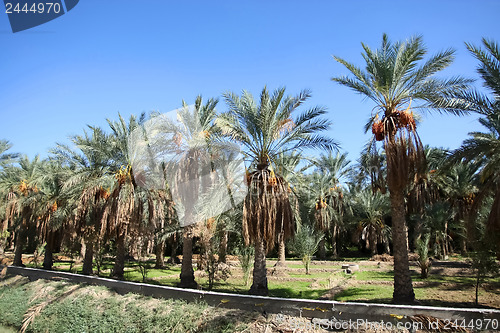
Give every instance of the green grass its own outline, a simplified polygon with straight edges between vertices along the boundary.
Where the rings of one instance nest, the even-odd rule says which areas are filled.
[[[9,286],[0,284],[0,324],[15,327],[20,327],[22,324],[23,316],[26,312],[29,306],[27,301],[32,298],[33,291],[27,288],[28,279],[22,279],[17,282],[13,283]]]
[[[310,266],[310,269],[323,269],[334,270],[339,269],[342,267],[339,265],[328,265],[314,264],[314,262],[312,262]],[[289,268],[296,269],[301,269],[305,271],[305,268],[303,264],[301,263],[295,264],[291,264],[287,262],[286,266]]]
[[[392,301],[393,289],[392,285],[358,285],[360,286],[352,287],[348,288],[337,294],[335,298],[336,301],[357,302],[389,303]],[[426,291],[421,289],[415,289],[415,293],[417,300],[425,297]]]
[[[269,295],[275,297],[294,298],[317,299],[321,296],[325,294],[328,290],[325,285],[325,288],[312,289],[310,286],[312,282],[302,281],[288,281],[280,283],[272,281],[269,281]]]
[[[227,310],[210,307],[203,303],[188,303],[177,300],[165,300],[130,294],[122,296],[103,287],[76,285],[65,282],[39,280],[34,282],[29,282],[27,278],[15,277],[1,281],[0,290],[0,325],[11,327],[20,328],[23,318],[28,311],[29,307],[42,301],[48,301],[47,305],[43,307],[39,315],[35,316],[29,327],[28,332],[172,332],[233,332],[240,326],[244,327],[245,323],[240,321],[255,319],[250,315],[237,315],[239,323],[235,323],[226,316]],[[41,289],[45,290],[43,299],[30,303],[33,298]]]
[[[301,272],[287,272],[290,277],[295,278],[301,278],[320,279],[325,279],[331,276],[334,272],[335,271],[329,272],[318,272],[310,271],[310,274],[305,274],[305,269]]]
[[[16,329],[6,326],[4,326],[0,325],[0,333],[16,333],[17,331]]]
[[[394,275],[393,271],[372,271],[374,270],[369,271],[365,271],[361,270],[362,271],[357,271],[353,272],[353,276],[358,280],[363,281],[370,281],[368,280],[377,281],[392,281]]]

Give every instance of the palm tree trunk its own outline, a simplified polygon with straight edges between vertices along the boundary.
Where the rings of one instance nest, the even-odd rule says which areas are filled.
[[[390,254],[390,243],[387,235],[385,235],[383,236],[384,240],[384,253],[391,255]]]
[[[93,267],[92,267],[94,252],[94,247],[93,240],[89,237],[84,240],[85,244],[85,250],[84,259],[83,263],[82,274],[87,275],[92,275],[93,271]]]
[[[52,270],[53,262],[53,260],[54,232],[50,231],[48,231],[47,238],[47,242],[46,242],[44,258],[43,264],[43,268],[47,270]]]
[[[167,261],[167,262],[172,264],[176,264],[180,263],[179,258],[178,260],[176,249],[177,251],[177,237],[175,234],[171,236],[170,241],[171,246],[170,251],[170,257]]]
[[[222,263],[226,263],[227,259],[227,255],[228,237],[228,233],[225,229],[222,233],[222,235],[219,250],[219,262]]]
[[[394,285],[393,302],[397,304],[411,304],[415,299],[409,267],[408,250],[408,239],[407,234],[408,232],[405,219],[406,212],[403,190],[391,190],[390,194],[392,217],[392,233],[393,243],[394,265]]]
[[[319,258],[323,260],[326,258],[326,251],[325,242],[325,238],[323,237],[320,242],[318,246],[318,250]]]
[[[186,288],[197,288],[197,284],[194,277],[194,273],[192,261],[193,251],[192,253],[193,241],[192,225],[184,226],[183,235],[183,254],[181,270],[179,287]]]
[[[443,244],[444,258],[446,260],[448,259],[449,247],[448,229],[448,224],[446,221],[444,231],[444,240]]]
[[[378,237],[376,229],[373,225],[370,225],[369,230],[369,236],[368,234],[369,242],[369,247],[371,256],[373,256],[377,254],[377,243],[378,245],[377,239]]]
[[[142,237],[138,236],[140,237],[131,237],[131,245],[129,242],[129,254],[133,259],[134,260],[139,260],[141,256],[141,254],[139,250],[139,246],[143,241]]]
[[[335,225],[333,226],[332,241],[332,253],[334,258],[338,258],[337,243],[337,239],[338,229],[337,225]]]
[[[24,266],[22,262],[22,254],[24,246],[26,242],[27,234],[27,228],[25,219],[23,219],[22,223],[20,226],[16,236],[15,245],[15,254],[13,262],[13,266]]]
[[[124,276],[125,253],[125,241],[126,237],[125,232],[123,232],[117,237],[116,242],[116,255],[115,262],[113,270],[113,277],[123,280]]]
[[[496,191],[493,204],[492,205],[491,210],[489,214],[486,226],[486,235],[488,235],[487,240],[492,242],[493,247],[496,252],[497,260],[500,260],[500,217],[499,219],[500,213],[500,185]]]
[[[267,272],[266,265],[266,247],[264,239],[261,239],[255,246],[255,255],[253,275],[253,283],[250,289],[249,293],[254,295],[258,295],[267,296],[268,294]]]
[[[165,243],[164,241],[160,241],[156,246],[155,249],[156,259],[155,268],[164,268],[164,253]]]
[[[286,265],[286,258],[285,249],[286,251],[284,236],[282,233],[278,236],[278,260],[276,264],[274,265],[277,267],[285,267]]]

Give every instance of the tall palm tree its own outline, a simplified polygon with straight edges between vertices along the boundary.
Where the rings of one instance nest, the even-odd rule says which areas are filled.
[[[176,122],[162,117],[157,125],[158,131],[168,138],[163,146],[170,157],[166,162],[167,181],[172,192],[177,209],[183,207],[183,212],[177,211],[181,223],[182,233],[183,254],[179,286],[185,288],[198,288],[195,280],[192,260],[193,252],[194,225],[213,216],[200,217],[198,209],[202,198],[212,186],[216,176],[215,172],[216,156],[218,152],[216,141],[218,130],[215,124],[217,99],[208,99],[204,104],[202,96],[197,96],[193,107],[189,107],[184,100],[182,107],[176,114]]]
[[[4,169],[0,177],[0,191],[3,197],[6,197],[8,201],[7,206],[7,220],[10,225],[14,226],[15,234],[15,253],[13,265],[18,266],[22,266],[22,255],[27,239],[27,235],[29,228],[35,227],[38,205],[37,196],[39,189],[36,184],[36,180],[39,176],[42,166],[42,162],[37,155],[32,161],[27,156],[23,156],[19,159],[18,166],[10,166]]]
[[[490,92],[492,96],[475,91],[468,92],[462,95],[470,104],[470,109],[482,115],[479,121],[487,130],[487,132],[473,132],[468,134],[472,137],[463,142],[462,146],[454,152],[455,160],[465,159],[465,161],[475,160],[481,164],[480,176],[481,188],[476,199],[479,205],[489,194],[493,193],[494,199],[487,222],[486,235],[490,236],[497,248],[497,256],[500,260],[500,170],[499,166],[500,160],[500,48],[496,42],[482,39],[485,50],[470,44],[466,44],[467,48],[480,63],[477,70],[481,77],[485,88]]]
[[[330,152],[325,155],[321,155],[319,159],[312,160],[317,169],[312,174],[307,177],[308,183],[304,184],[308,198],[307,203],[311,217],[315,223],[314,227],[322,233],[326,233],[326,236],[321,239],[319,246],[319,254],[320,258],[324,259],[326,254],[325,245],[326,238],[330,235],[332,248],[334,257],[338,256],[337,241],[342,229],[343,221],[343,217],[345,210],[345,204],[343,191],[341,183],[341,179],[347,176],[350,172],[348,166],[350,162],[347,158],[347,154],[342,154],[338,153],[334,155]]]
[[[41,171],[35,181],[40,190],[37,196],[38,208],[37,221],[37,226],[38,242],[45,245],[43,268],[48,270],[52,269],[53,261],[53,252],[56,245],[56,234],[63,229],[64,224],[73,216],[72,205],[71,199],[66,197],[62,189],[65,180],[68,174],[67,169],[55,161],[49,160],[42,164]]]
[[[146,118],[144,113],[138,118],[132,115],[127,122],[120,114],[118,121],[107,120],[112,132],[112,152],[114,177],[115,181],[105,205],[101,233],[114,238],[116,243],[116,253],[113,276],[123,280],[127,240],[130,235],[137,236],[130,238],[137,242],[151,230],[155,230],[155,225],[161,220],[163,211],[163,201],[167,198],[162,191],[152,191],[147,188],[138,186],[133,166],[135,157],[134,152],[131,148],[131,137],[136,129],[141,131]]]
[[[447,199],[441,185],[445,176],[445,170],[444,166],[447,156],[447,152],[440,148],[431,148],[427,146],[423,148],[426,162],[426,167],[421,177],[411,184],[406,197],[407,209],[407,213],[410,219],[410,227],[413,227],[413,237],[412,242],[415,247],[422,237],[424,222],[424,216],[427,206],[433,204],[437,201],[443,199]]]
[[[315,204],[315,215],[318,226],[323,232],[327,231],[331,231],[331,241],[333,256],[337,258],[339,251],[338,246],[338,242],[343,226],[343,218],[346,208],[341,181],[351,172],[349,166],[350,162],[347,158],[347,153],[333,155],[330,151],[327,155],[321,155],[317,163],[318,170],[320,174],[317,185],[313,182],[313,192],[317,192],[318,189],[322,190],[317,194],[317,200]]]
[[[460,115],[464,113],[465,106],[462,100],[453,98],[458,93],[466,89],[470,81],[457,77],[445,80],[434,77],[436,73],[449,66],[454,58],[454,51],[450,49],[437,54],[419,65],[427,52],[421,37],[415,37],[403,42],[391,43],[384,33],[380,49],[374,50],[362,43],[366,65],[364,70],[340,58],[334,58],[349,70],[354,77],[341,76],[332,78],[333,81],[348,87],[372,100],[375,104],[369,123],[377,141],[383,141],[387,164],[387,181],[391,201],[393,228],[394,262],[394,286],[393,301],[397,303],[411,303],[415,298],[409,269],[405,197],[405,191],[421,170],[424,164],[423,147],[416,130],[416,124],[412,110],[434,110],[445,111]],[[409,108],[413,99],[413,109]]]
[[[266,263],[266,253],[273,248],[280,233],[286,240],[294,233],[293,212],[289,201],[288,186],[285,180],[270,167],[280,153],[301,150],[307,148],[319,148],[330,149],[336,146],[335,142],[318,133],[328,129],[330,122],[320,118],[327,111],[322,107],[314,107],[297,116],[292,115],[310,96],[309,91],[303,91],[295,97],[285,95],[285,88],[276,89],[271,95],[265,86],[260,95],[260,101],[255,101],[252,95],[245,90],[240,97],[234,93],[225,93],[224,97],[229,109],[216,120],[223,133],[231,140],[240,143],[250,163],[251,172],[247,172],[248,193],[244,201],[243,216],[243,235],[247,245],[251,243],[255,246],[255,257],[253,275],[253,283],[249,292],[254,294],[267,295],[268,291]]]
[[[364,150],[354,166],[350,168],[349,183],[350,185],[356,187],[359,191],[367,185],[371,186],[373,193],[379,191],[384,194],[386,193],[387,189],[386,179],[385,152],[380,149],[370,140],[366,145]]]
[[[377,254],[378,244],[384,244],[385,248],[385,252],[389,253],[389,240],[391,228],[385,224],[385,219],[388,214],[390,206],[387,196],[379,192],[373,193],[368,188],[358,191],[354,190],[349,193],[352,210],[352,219],[356,227],[358,236],[365,241],[366,248],[369,250],[372,256]]]
[[[457,240],[460,239],[460,245],[462,253],[466,253],[468,249],[472,244],[476,238],[476,230],[473,220],[473,216],[474,200],[479,190],[479,181],[478,172],[480,165],[479,163],[456,163],[448,168],[443,168],[443,174],[437,179],[440,179],[439,187],[447,201],[456,212],[454,218],[452,227],[456,227],[462,230],[458,234]]]
[[[12,163],[18,156],[18,154],[6,153],[12,146],[7,140],[0,140],[0,171],[7,166],[12,164]],[[0,216],[0,233],[5,232],[7,229],[8,220],[7,222],[6,217],[5,211],[6,213],[7,197],[0,197],[0,207],[2,207],[1,212],[4,212]],[[3,248],[0,248],[0,251],[3,251]]]
[[[298,181],[297,177],[305,171],[311,165],[307,165],[301,168],[297,171],[296,169],[303,158],[301,154],[296,152],[291,152],[287,153],[280,153],[276,158],[273,164],[274,169],[290,186],[289,194],[292,206],[297,219],[298,207],[299,204],[297,195],[293,189],[294,185],[298,185]],[[284,233],[280,233],[278,236],[278,260],[274,267],[284,267],[286,264],[286,249]]]
[[[89,127],[91,133],[84,131],[84,135],[76,135],[70,138],[77,150],[67,145],[58,144],[56,148],[51,151],[53,158],[61,164],[67,166],[65,179],[62,189],[65,197],[75,202],[74,222],[78,234],[82,236],[85,249],[82,273],[88,275],[92,274],[92,263],[101,228],[105,203],[110,194],[109,190],[113,184],[113,179],[111,171],[112,149],[110,142],[112,138],[99,127]]]

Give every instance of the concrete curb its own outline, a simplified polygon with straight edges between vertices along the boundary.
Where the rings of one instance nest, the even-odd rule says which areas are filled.
[[[130,292],[158,298],[180,299],[188,301],[203,301],[212,306],[250,311],[280,314],[298,317],[302,316],[306,317],[339,321],[352,321],[365,320],[371,322],[413,322],[417,316],[429,322],[440,319],[443,324],[456,320],[460,322],[464,320],[468,324],[471,320],[480,322],[493,321],[500,322],[500,310],[465,308],[451,308],[420,306],[341,302],[320,300],[292,299],[234,294],[199,290],[195,290],[122,281],[92,276],[86,276],[77,274],[22,267],[7,266],[7,275],[19,275],[27,277],[31,280],[41,279],[54,280],[66,280],[72,282],[103,286],[124,294]]]

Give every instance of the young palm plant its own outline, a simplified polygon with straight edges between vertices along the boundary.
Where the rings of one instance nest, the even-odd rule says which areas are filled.
[[[288,185],[282,176],[275,173],[271,166],[280,153],[301,150],[307,148],[319,148],[330,149],[336,146],[335,142],[318,133],[329,128],[330,121],[319,118],[327,112],[322,107],[314,107],[295,117],[292,113],[311,96],[307,90],[294,97],[285,95],[285,88],[278,89],[271,95],[266,87],[261,91],[260,102],[256,102],[250,92],[244,91],[241,97],[233,93],[223,94],[229,109],[216,120],[223,133],[231,140],[240,143],[251,164],[251,171],[247,172],[248,193],[244,202],[242,227],[245,243],[255,245],[255,257],[253,275],[253,283],[250,289],[251,294],[268,295],[266,260],[266,253],[273,248],[281,233],[286,240],[294,233],[293,214],[289,199]]]
[[[454,58],[454,51],[450,49],[437,54],[421,64],[427,52],[421,37],[415,37],[403,42],[391,43],[384,33],[380,49],[374,50],[363,44],[363,57],[366,63],[364,70],[338,57],[333,58],[348,69],[354,77],[341,76],[332,78],[333,81],[348,87],[372,100],[375,104],[374,111],[365,129],[367,130],[371,127],[377,141],[382,141],[386,155],[388,188],[390,193],[393,227],[394,265],[394,285],[393,302],[398,303],[410,303],[414,301],[414,293],[409,269],[405,197],[407,186],[416,179],[423,168],[425,160],[422,145],[416,130],[414,110],[445,111],[458,115],[463,114],[467,106],[463,100],[454,96],[468,88],[469,80],[458,77],[445,80],[434,77],[436,73],[449,66]],[[413,110],[410,108],[413,100]]]

